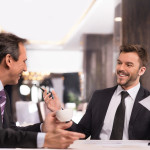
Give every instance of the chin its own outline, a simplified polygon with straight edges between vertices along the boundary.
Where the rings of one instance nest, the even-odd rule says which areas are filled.
[[[18,80],[14,83],[17,84],[18,84]]]
[[[18,84],[18,80],[13,82],[12,81],[11,85],[15,85]]]
[[[118,85],[122,86],[126,86],[126,82],[117,82]]]

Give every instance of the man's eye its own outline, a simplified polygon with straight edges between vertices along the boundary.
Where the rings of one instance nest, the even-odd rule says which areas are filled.
[[[134,65],[130,64],[127,64],[128,67],[132,67]]]

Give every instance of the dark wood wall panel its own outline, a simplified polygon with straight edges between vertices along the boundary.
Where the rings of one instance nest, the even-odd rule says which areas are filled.
[[[122,43],[125,44],[138,44],[142,45],[148,50],[149,56],[150,54],[150,0],[122,0]],[[149,64],[147,70],[145,74],[142,78],[142,85],[149,90],[150,90],[150,66]]]
[[[113,36],[112,34],[106,35],[95,35],[91,34],[89,35],[85,35],[84,56],[84,70],[86,78],[86,97],[88,101],[93,92],[97,89],[101,89],[106,88],[112,86],[114,80],[112,74],[112,70],[113,64],[112,66],[113,58],[113,48],[112,44],[113,40]]]

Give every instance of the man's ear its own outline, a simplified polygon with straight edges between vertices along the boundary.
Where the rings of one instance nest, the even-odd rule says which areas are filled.
[[[139,70],[139,76],[141,76],[145,73],[146,69],[146,67],[142,66]]]
[[[5,57],[6,66],[9,68],[11,67],[12,62],[12,58],[10,54],[7,54]]]

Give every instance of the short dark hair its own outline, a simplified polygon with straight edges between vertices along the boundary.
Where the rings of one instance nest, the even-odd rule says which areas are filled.
[[[125,52],[125,53],[132,52],[136,52],[137,53],[139,57],[141,62],[141,66],[145,66],[146,67],[148,63],[148,54],[146,50],[147,49],[145,49],[140,45],[123,45],[121,46],[120,47],[120,53]]]
[[[19,56],[19,43],[23,43],[23,44],[27,42],[27,40],[23,38],[21,38],[11,33],[0,33],[0,63],[1,63],[3,58],[8,54],[10,54],[13,58],[16,62],[17,61]]]

